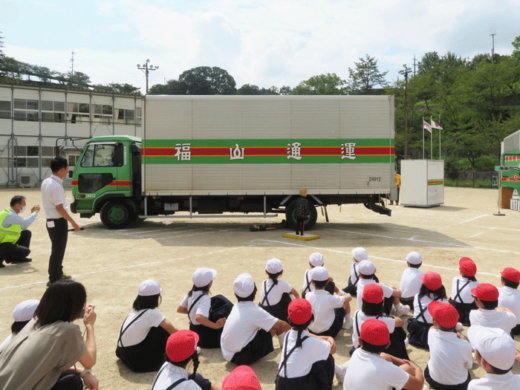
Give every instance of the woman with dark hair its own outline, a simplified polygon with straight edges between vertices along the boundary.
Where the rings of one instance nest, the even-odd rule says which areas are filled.
[[[138,294],[133,304],[133,309],[125,320],[121,328],[117,344],[116,354],[132,371],[139,372],[144,372],[157,371],[163,362],[164,351],[168,337],[177,330],[168,319],[157,310],[155,310],[159,305],[161,301],[161,292],[162,290],[158,281],[150,279],[144,281],[139,285]]]
[[[309,325],[314,319],[310,302],[305,299],[295,299],[289,304],[288,313],[288,321],[292,328],[285,337],[283,345],[282,355],[276,380],[276,390],[318,390],[331,388],[335,372],[340,384],[346,372],[346,365],[340,366],[335,364],[333,355],[336,351],[336,346],[333,338],[325,336],[312,336],[307,329]]]
[[[51,285],[44,294],[34,314],[34,318],[24,327],[6,348],[0,356],[0,382],[3,390],[50,390],[66,389],[71,390],[82,390],[84,385],[93,390],[98,390],[98,379],[91,373],[91,368],[95,365],[97,352],[93,326],[96,319],[96,314],[92,305],[86,306],[86,291],[83,285],[72,280],[62,280]],[[86,343],[83,339],[81,331],[78,325],[71,323],[84,315],[83,320],[86,330]],[[78,368],[74,365],[79,361],[85,369]]]
[[[449,303],[453,305],[458,312],[460,317],[459,320],[462,325],[466,326],[470,326],[469,314],[471,310],[478,310],[478,308],[471,293],[471,290],[477,287],[479,283],[475,277],[477,270],[476,264],[469,258],[464,257],[459,260],[460,277],[454,277],[452,284],[452,294]]]
[[[402,359],[408,359],[408,354],[406,350],[407,345],[406,338],[406,333],[403,328],[403,320],[398,317],[386,316],[384,313],[384,292],[380,285],[374,283],[364,286],[362,298],[362,309],[355,312],[354,317],[354,322],[352,336],[352,340],[353,346],[349,354],[352,356],[355,350],[360,347],[359,339],[360,335],[360,330],[364,322],[370,319],[378,319],[386,324],[390,334],[390,345],[385,352],[390,355]]]
[[[166,346],[166,361],[162,366],[157,374],[152,386],[151,390],[218,390],[219,388],[197,373],[199,362],[197,350],[197,345],[199,338],[195,332],[188,330],[180,330],[168,338]],[[190,374],[187,370],[189,363],[193,364],[192,370],[190,366]]]
[[[209,293],[214,279],[217,274],[216,270],[205,268],[201,268],[196,270],[192,276],[193,286],[189,292],[184,298],[177,309],[177,313],[187,314],[190,324],[190,329],[199,335],[199,344],[200,348],[220,348],[220,338],[222,333],[222,329],[231,310],[233,305],[228,299],[221,295],[210,298]]]
[[[431,302],[436,301],[444,303],[448,303],[445,289],[442,283],[441,275],[436,272],[429,271],[420,276],[422,283],[419,293],[414,296],[414,315],[408,321],[409,343],[415,346],[428,349],[428,334],[430,329],[433,325],[433,319],[428,310],[428,306]]]
[[[27,324],[33,317],[35,311],[40,301],[33,299],[22,302],[15,307],[12,314],[14,321],[11,327],[11,333],[0,345],[0,353],[7,347],[14,338]]]

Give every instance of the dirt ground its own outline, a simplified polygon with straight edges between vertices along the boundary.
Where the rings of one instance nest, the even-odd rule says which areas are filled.
[[[163,289],[163,300],[159,310],[178,328],[188,328],[187,316],[175,313],[177,306],[191,287],[191,275],[197,267],[214,267],[219,273],[212,287],[212,294],[222,294],[234,301],[232,283],[238,274],[249,271],[258,285],[265,279],[264,267],[267,260],[276,257],[282,260],[285,270],[283,278],[300,291],[310,254],[317,251],[324,254],[326,267],[340,288],[346,286],[350,270],[351,250],[359,245],[365,247],[382,283],[398,286],[405,264],[405,255],[412,250],[419,251],[423,258],[422,271],[435,270],[441,274],[449,295],[452,278],[458,275],[458,260],[465,255],[476,261],[478,268],[477,280],[500,285],[499,272],[506,266],[520,267],[520,252],[518,237],[520,230],[520,212],[504,210],[505,217],[492,216],[496,211],[497,190],[446,188],[444,206],[427,209],[392,206],[392,218],[376,214],[360,205],[328,208],[330,224],[320,214],[314,230],[322,239],[306,242],[283,238],[284,231],[249,232],[249,224],[266,222],[262,218],[186,219],[152,219],[119,231],[106,229],[97,216],[90,219],[76,219],[86,228],[82,232],[70,234],[63,270],[86,286],[89,304],[94,304],[98,315],[95,327],[98,355],[94,371],[103,389],[149,389],[156,373],[136,374],[131,372],[114,356],[120,326],[130,311],[140,282],[149,278],[158,279]],[[50,244],[42,211],[32,227],[33,239],[31,246],[33,263],[10,265],[0,271],[0,341],[10,333],[11,311],[22,300],[41,297],[45,289]],[[235,366],[223,360],[220,350],[203,350],[199,373],[218,385]],[[280,357],[278,342],[274,339],[275,351],[252,366],[258,375],[264,389],[274,389],[274,382]],[[4,189],[0,191],[0,205],[7,206],[12,195],[23,193],[27,198],[28,208],[41,203],[40,190]],[[336,339],[338,348],[335,358],[339,364],[346,362],[351,345],[351,331],[342,331]],[[429,356],[427,351],[409,347],[410,358],[424,369]],[[483,377],[483,371],[474,364],[472,377]],[[516,362],[513,372],[520,375],[520,363]],[[282,220],[281,215],[266,221],[273,222]],[[520,349],[520,338],[516,337],[517,349]],[[71,192],[67,191],[68,200],[72,201]],[[335,382],[333,389],[342,388]]]

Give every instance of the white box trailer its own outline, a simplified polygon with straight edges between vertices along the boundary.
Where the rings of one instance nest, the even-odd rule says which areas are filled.
[[[324,206],[330,204],[361,203],[375,212],[390,215],[390,210],[384,206],[384,200],[395,192],[394,174],[395,160],[394,137],[394,98],[390,96],[146,96],[144,103],[143,138],[139,143],[132,136],[119,142],[133,144],[124,152],[133,157],[124,164],[132,163],[133,179],[121,177],[118,181],[128,183],[141,190],[128,190],[123,200],[108,199],[120,208],[130,202],[132,217],[150,218],[155,215],[182,216],[182,211],[189,212],[190,217],[228,212],[245,214],[259,212],[266,216],[272,212],[285,212],[289,225],[293,224],[294,201],[299,195],[300,189],[306,189],[311,206]],[[104,205],[92,205],[90,212],[85,200],[85,216],[99,212]],[[312,207],[312,215],[306,223],[307,229],[313,226],[317,217],[316,209]],[[92,139],[89,143],[118,141],[115,136]],[[141,157],[138,173],[136,153]],[[79,167],[74,174],[75,178],[83,168]]]
[[[424,207],[429,207],[438,206],[444,203],[444,160],[401,160],[401,189],[400,193],[401,201],[401,205],[405,206]]]

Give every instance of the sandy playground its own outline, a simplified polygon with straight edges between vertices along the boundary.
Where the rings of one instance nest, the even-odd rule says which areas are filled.
[[[188,317],[176,313],[177,306],[191,287],[191,276],[196,267],[213,267],[219,272],[211,290],[213,294],[223,294],[235,302],[231,283],[240,272],[249,272],[259,286],[265,276],[264,269],[266,261],[273,257],[282,259],[285,271],[283,278],[300,291],[310,253],[318,251],[324,254],[326,267],[340,288],[346,286],[350,270],[352,247],[365,246],[382,283],[398,286],[405,263],[404,258],[409,251],[418,250],[423,256],[423,271],[433,270],[440,272],[449,296],[452,278],[458,274],[458,259],[466,255],[477,262],[479,281],[499,285],[499,272],[506,266],[520,267],[520,212],[504,210],[505,217],[492,216],[496,211],[497,190],[484,189],[445,188],[445,206],[428,209],[419,209],[390,206],[393,210],[392,218],[376,214],[360,205],[328,208],[331,223],[327,224],[319,211],[318,223],[313,231],[321,235],[321,239],[307,242],[282,238],[283,231],[250,232],[248,226],[254,223],[266,223],[265,219],[152,219],[119,231],[106,229],[97,215],[90,219],[77,219],[84,231],[70,234],[63,270],[87,286],[88,304],[94,304],[98,315],[95,329],[99,356],[94,371],[103,389],[149,389],[156,373],[138,374],[130,372],[114,355],[120,326],[130,311],[140,282],[148,277],[159,280],[163,289],[163,301],[159,309],[178,328],[188,328]],[[11,313],[15,305],[23,300],[41,297],[45,289],[50,243],[45,227],[44,216],[42,212],[31,228],[33,233],[31,263],[12,265],[0,270],[0,340],[10,333]],[[235,365],[225,362],[219,350],[203,350],[199,372],[218,385]],[[275,351],[252,366],[258,375],[264,389],[273,389],[280,355],[278,341],[274,339]],[[26,195],[28,208],[41,203],[40,190],[1,189],[0,202],[5,208],[13,195],[20,193]],[[336,340],[338,349],[335,359],[340,364],[346,362],[351,345],[351,331],[341,331]],[[427,351],[409,347],[410,358],[424,369],[429,356]],[[472,376],[481,377],[485,374],[475,363]],[[513,372],[520,375],[520,363],[516,362]],[[266,222],[281,221],[282,215]],[[72,201],[71,192],[67,191],[67,200]],[[341,389],[335,380],[333,389]],[[517,349],[520,349],[520,340],[517,336]],[[354,299],[351,308],[356,309]]]

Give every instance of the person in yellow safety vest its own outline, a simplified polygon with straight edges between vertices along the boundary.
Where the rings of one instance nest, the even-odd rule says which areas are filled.
[[[396,182],[395,183],[397,191],[397,195],[396,204],[397,206],[399,203],[400,192],[401,180],[401,175],[397,173],[397,170],[395,170],[395,178]],[[390,205],[393,205],[393,201],[390,201]]]
[[[39,205],[34,206],[31,210],[31,214],[28,218],[24,218],[19,215],[26,209],[26,197],[19,195],[12,197],[10,207],[0,212],[0,268],[4,268],[3,260],[7,263],[14,263],[31,262],[32,260],[27,257],[30,253],[31,232],[27,229],[34,221],[40,209]]]

